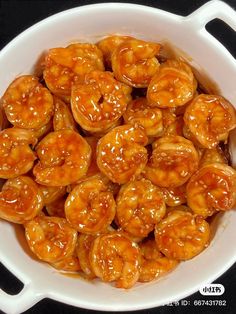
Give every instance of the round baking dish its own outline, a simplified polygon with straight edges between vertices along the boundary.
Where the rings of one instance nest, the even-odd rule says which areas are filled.
[[[167,40],[191,57],[188,61],[199,71],[203,68],[205,73],[215,81],[222,94],[236,105],[236,91],[235,87],[236,71],[236,61],[220,43],[206,31],[205,25],[214,18],[222,19],[236,31],[236,12],[226,4],[217,0],[212,0],[187,17],[178,16],[170,13],[149,7],[131,4],[113,3],[108,3],[86,6],[68,10],[52,16],[33,26],[18,36],[0,52],[0,66],[1,70],[0,85],[0,96],[9,84],[16,76],[34,71],[36,63],[48,48],[66,45],[73,41],[82,41],[95,42],[106,35],[117,33],[134,36],[144,40],[159,41]],[[138,284],[128,291],[117,289],[111,285],[96,281],[90,282],[72,277],[64,276],[49,266],[34,260],[28,252],[20,228],[0,220],[0,228],[3,239],[0,243],[0,261],[15,275],[24,283],[24,288],[17,296],[10,296],[0,289],[0,310],[10,314],[19,313],[29,308],[42,299],[47,297],[66,303],[83,308],[106,311],[114,310],[121,311],[144,309],[160,306],[173,301],[179,300],[197,291],[202,285],[212,282],[229,268],[236,260],[236,235],[235,231],[236,221],[236,211],[233,210],[217,217],[212,226],[214,235],[210,245],[203,253],[193,259],[183,263],[173,272],[162,279],[146,284]],[[231,146],[233,161],[236,161],[236,141],[232,135]]]

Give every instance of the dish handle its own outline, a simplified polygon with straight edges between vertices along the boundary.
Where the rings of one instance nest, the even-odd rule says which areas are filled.
[[[189,15],[185,18],[186,22],[190,22],[192,27],[196,27],[194,28],[199,29],[205,28],[205,25],[212,20],[217,18],[223,21],[227,24],[235,31],[236,31],[236,11],[230,6],[224,2],[219,0],[211,0]]]
[[[40,293],[36,292],[34,288],[31,283],[29,283],[23,286],[25,287],[21,290],[19,294],[15,295],[10,295],[5,292],[1,289],[0,290],[0,310],[8,314],[18,314],[23,312],[30,308],[39,301],[45,297]]]

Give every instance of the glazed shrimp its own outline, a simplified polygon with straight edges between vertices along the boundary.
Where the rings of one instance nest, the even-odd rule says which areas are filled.
[[[187,64],[181,61],[177,60],[168,60],[161,65],[159,70],[156,74],[152,79],[148,87],[147,93],[147,97],[150,107],[169,108],[183,106],[193,98],[196,90],[197,84],[191,69]]]
[[[76,131],[77,129],[76,124],[74,120],[73,116],[68,106],[61,100],[57,97],[54,96],[54,100],[55,112],[53,118],[53,125],[54,131],[59,131],[64,129],[68,129]]]
[[[51,263],[51,266],[58,270],[69,272],[79,272],[81,269],[78,257],[73,255],[68,257],[60,261],[55,263]]]
[[[71,106],[73,115],[77,123],[84,129],[91,132],[100,132],[106,130],[110,127],[117,121],[118,121],[125,111],[128,103],[131,99],[131,88],[122,83],[118,82],[113,76],[111,72],[94,71],[86,75],[85,80],[83,84],[77,84],[72,87],[71,100]]]
[[[60,270],[68,272],[77,272],[81,271],[81,268],[79,259],[77,255],[77,253],[78,239],[77,242],[76,247],[72,255],[68,256],[57,262],[53,263],[51,263],[51,266],[58,270]]]
[[[157,108],[152,108],[148,107],[147,101],[145,97],[140,97],[130,102],[123,116],[125,123],[134,125],[137,124],[141,125],[145,130],[147,136],[151,136],[153,137],[161,135],[163,133],[163,129],[162,114],[161,110]]]
[[[85,75],[91,71],[95,70],[99,70],[103,71],[104,69],[102,52],[98,48],[96,45],[85,43],[75,43],[77,44],[72,44],[65,48],[56,48],[50,49],[46,57],[45,62],[45,67],[43,75],[48,88],[55,95],[59,97],[68,102],[69,102],[71,93],[71,88],[74,83],[79,83],[84,81]]]
[[[160,109],[162,113],[163,126],[165,130],[167,128],[170,127],[168,126],[175,122],[177,116],[176,116],[174,108],[167,108],[165,109]]]
[[[176,119],[177,118],[175,113],[174,108],[169,108],[167,109],[160,109],[162,114],[162,120],[163,130],[160,136],[166,135],[169,133],[165,131],[175,123]]]
[[[171,206],[166,208],[166,216],[168,216],[170,212],[177,211],[175,210],[186,212],[190,212],[188,213],[194,214],[190,207],[189,207],[185,205],[179,205],[177,206]]]
[[[53,128],[52,118],[48,123],[39,128],[33,129],[35,128],[29,129],[29,130],[33,132],[35,137],[39,140],[40,140],[50,132],[54,129]]]
[[[158,136],[157,137],[163,136],[176,135],[183,136],[183,128],[184,124],[183,117],[181,116],[177,116],[175,108],[169,108],[167,109],[160,109],[162,114],[162,121],[163,129],[162,133]],[[159,109],[154,107],[153,109]]]
[[[183,133],[184,121],[182,116],[178,116],[172,123],[168,123],[168,124],[164,129],[163,136],[175,135],[182,136],[183,136]]]
[[[184,122],[183,131],[183,136],[187,139],[189,140],[195,145],[196,149],[201,150],[201,152],[204,148],[201,144],[192,133],[185,123]]]
[[[0,178],[8,179],[9,178],[13,178],[26,173],[32,168],[36,157],[34,153],[30,147],[31,144],[34,145],[37,143],[37,139],[32,131],[16,128],[10,128],[4,130],[0,132]]]
[[[133,38],[129,36],[115,35],[111,35],[113,36],[109,36],[103,39],[97,43],[98,48],[102,51],[104,59],[104,61],[107,66],[107,67],[111,68],[111,57],[114,50],[121,44],[127,40],[128,40]]]
[[[179,260],[186,260],[190,259],[194,257],[204,250],[208,246],[210,235],[210,228],[208,223],[200,216],[192,215],[190,212],[178,210],[174,210],[169,213],[156,227],[155,232],[155,238],[157,245],[158,249],[168,258]]]
[[[28,245],[32,252],[41,260],[50,263],[55,263],[60,261],[72,255],[75,249],[77,241],[77,232],[68,224],[66,220],[62,218],[54,217],[39,216],[25,224],[25,234]]]
[[[147,87],[151,79],[155,75],[159,68],[159,63],[156,57],[158,55],[160,48],[160,44],[149,42],[142,41],[137,39],[132,38],[125,41],[118,46],[113,52],[111,57],[112,69],[115,75],[116,79],[127,84],[127,85],[138,88]]]
[[[57,187],[50,186],[38,185],[43,196],[45,206],[55,201],[60,198],[64,195],[66,194],[66,187],[62,186],[55,186]]]
[[[236,202],[236,171],[228,165],[219,163],[212,163],[200,168],[198,172],[192,176],[187,185],[187,199],[188,205],[193,211],[195,213],[204,217],[210,216],[217,211],[225,211],[233,208]]]
[[[44,205],[42,193],[37,185],[30,177],[24,176],[18,176],[20,177],[10,179],[5,182],[0,193],[0,218],[19,224],[23,224],[28,221],[34,218],[42,209]]]
[[[143,239],[143,235],[142,237],[138,237],[131,234],[119,227],[117,228],[119,229],[116,229],[117,232],[122,235],[126,237],[133,242],[137,243],[137,244],[141,242]],[[116,225],[117,227],[118,225],[117,218],[115,217],[114,221]],[[114,228],[113,232],[115,230]]]
[[[91,148],[91,161],[90,165],[86,174],[86,178],[91,177],[100,173],[100,171],[97,165],[96,156],[96,152],[98,140],[96,137],[92,137],[93,136],[89,137],[85,137],[86,142],[87,141]]]
[[[91,149],[91,161],[88,169],[86,174],[80,179],[74,183],[70,185],[67,190],[68,190],[69,194],[75,186],[80,183],[87,180],[88,179],[96,177],[107,182],[104,183],[107,184],[109,180],[103,175],[101,173],[97,165],[96,156],[96,151],[98,140],[98,138],[91,136],[87,137],[84,137],[85,141],[86,140],[89,145]]]
[[[122,184],[127,182],[132,179],[134,179],[141,173],[145,166],[147,162],[147,151],[144,146],[148,143],[148,139],[143,129],[143,128],[137,126],[123,125],[115,128],[104,136],[98,143],[97,150],[97,164],[101,172],[105,174],[112,182]]]
[[[149,239],[139,244],[141,254],[140,275],[138,281],[141,282],[148,282],[158,278],[166,274],[171,271],[178,265],[178,261],[166,257],[158,250],[157,245],[154,239]]]
[[[98,140],[96,137],[85,137],[86,140],[90,146],[92,151],[91,158],[91,162],[87,172],[85,176],[80,179],[71,186],[72,188],[69,192],[78,184],[89,179],[97,179],[102,180],[107,187],[109,191],[113,193],[115,196],[118,192],[119,186],[108,179],[108,177],[101,173],[97,165],[96,154],[96,152]]]
[[[44,125],[48,123],[54,113],[53,98],[49,90],[39,83],[39,79],[37,77],[30,75],[27,75],[19,77],[12,82],[7,89],[1,100],[4,109],[7,117],[10,122],[16,127],[27,129],[35,129],[43,127]]]
[[[184,120],[186,125],[189,129],[192,134],[196,139],[203,147],[211,149],[217,146],[218,143],[227,139],[229,131],[236,127],[236,115],[234,107],[224,98],[222,96],[201,94],[195,98],[187,108],[184,115]]]
[[[77,251],[77,255],[79,259],[81,268],[87,278],[92,279],[96,277],[96,276],[92,269],[90,262],[89,256],[91,247],[93,242],[96,238],[96,235],[79,234],[78,239],[78,243],[76,251]]]
[[[167,206],[171,206],[171,207],[180,205],[186,203],[186,184],[176,187],[168,188],[160,188],[163,194],[163,197],[165,202]]]
[[[88,169],[90,163],[91,153],[91,148],[81,135],[72,130],[62,130],[49,133],[37,146],[36,151],[40,161],[36,165],[33,170],[33,172],[36,178],[36,182],[43,185],[52,186],[65,186],[74,182],[84,176]]]
[[[137,237],[146,237],[154,228],[157,223],[164,217],[166,210],[165,203],[162,194],[158,188],[152,184],[149,180],[141,179],[142,180],[137,180],[127,183],[121,187],[116,200],[117,204],[117,209],[116,218],[119,226],[130,234]]]
[[[47,212],[49,216],[56,217],[66,218],[65,217],[65,208],[64,208],[67,195],[64,195],[59,198],[58,198],[52,202],[51,202],[46,205],[45,206]]]
[[[112,193],[114,197],[117,195],[120,187],[119,184],[114,183],[108,179],[108,177],[103,174],[100,171],[99,173],[89,176],[86,175],[74,183],[68,186],[67,187],[67,193],[69,193],[79,184],[86,181],[91,180],[98,180],[103,182],[103,183],[106,187],[108,191]]]
[[[182,137],[178,136],[168,136],[160,138],[153,143],[153,151],[149,161],[146,167],[144,172],[144,176],[157,185],[161,187],[177,187],[183,185],[191,176],[198,168],[199,157],[197,152],[193,144],[188,140]]]
[[[112,233],[98,236],[94,241],[91,248],[90,253],[90,261],[92,269],[96,276],[100,278],[106,282],[110,282],[115,281],[118,288],[131,288],[137,281],[139,277],[140,255],[140,251],[137,244],[131,241],[126,237],[122,235],[117,232]]]
[[[92,136],[97,138],[98,139],[99,139],[105,135],[109,132],[113,130],[115,127],[120,126],[123,124],[123,119],[121,116],[121,118],[112,123],[112,125],[108,128],[104,130],[97,132],[91,132],[83,130],[85,135],[88,136]]]
[[[199,167],[202,167],[209,164],[215,163],[219,163],[228,164],[228,161],[222,150],[219,146],[214,147],[216,148],[210,149],[204,149],[202,157],[201,156]]]
[[[99,232],[109,226],[114,218],[116,206],[115,201],[112,194],[102,180],[95,178],[93,179],[89,179],[77,185],[70,193],[65,203],[65,213],[67,221],[77,230],[83,233],[94,234]]]

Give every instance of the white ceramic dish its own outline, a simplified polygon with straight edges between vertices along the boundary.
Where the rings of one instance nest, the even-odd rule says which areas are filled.
[[[94,42],[105,35],[116,33],[127,34],[148,40],[158,41],[167,39],[175,45],[183,50],[215,80],[225,97],[236,105],[236,61],[224,47],[212,36],[205,30],[205,24],[215,18],[220,18],[228,24],[236,31],[236,12],[226,4],[217,0],[212,0],[187,17],[179,16],[153,8],[130,4],[108,3],[75,8],[55,15],[35,25],[21,34],[3,49],[0,54],[0,66],[1,70],[0,85],[0,96],[14,78],[21,74],[30,72],[43,51],[51,47],[65,45],[72,41],[79,40]],[[192,260],[183,263],[172,273],[159,281],[146,284],[138,284],[129,291],[124,291],[100,282],[89,282],[64,276],[45,264],[33,260],[22,247],[19,240],[22,235],[13,226],[6,222],[0,221],[1,238],[0,245],[0,261],[24,283],[24,288],[17,296],[10,296],[0,289],[0,310],[10,314],[19,313],[29,308],[42,299],[47,297],[82,308],[110,311],[138,310],[160,306],[172,301],[181,299],[197,291],[201,285],[212,282],[229,268],[236,260],[236,235],[235,231],[236,221],[236,211],[231,211],[219,218],[217,230],[209,247],[201,254]]]

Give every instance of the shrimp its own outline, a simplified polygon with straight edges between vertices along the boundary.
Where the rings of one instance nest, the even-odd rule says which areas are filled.
[[[74,183],[68,186],[67,187],[67,193],[69,193],[79,184],[86,181],[91,180],[97,180],[102,181],[105,186],[106,186],[108,191],[112,193],[114,197],[117,195],[120,187],[119,184],[116,184],[110,181],[107,176],[106,176],[100,172],[99,173],[89,176],[86,175]]]
[[[120,233],[119,234],[123,235],[133,242],[137,243],[141,242],[144,238],[142,235],[142,237],[138,237],[131,234],[119,227],[118,228],[117,230],[116,228],[116,231]],[[117,218],[116,216],[114,220],[114,221],[116,225],[117,227],[118,225]],[[114,232],[115,229],[113,230]]]
[[[26,173],[33,167],[34,162],[36,158],[35,154],[30,147],[31,144],[34,145],[37,143],[37,139],[32,131],[16,128],[10,128],[4,130],[0,132],[0,178],[6,179],[13,178]]]
[[[186,203],[186,184],[176,187],[168,188],[160,188],[163,194],[163,197],[167,206],[172,206],[170,207],[178,206],[182,204]]]
[[[65,203],[65,213],[67,221],[77,230],[83,233],[94,234],[99,232],[109,226],[114,218],[115,214],[116,204],[112,194],[102,180],[95,178],[93,179],[89,179],[77,185],[70,193]]]
[[[147,87],[153,76],[155,75],[159,68],[159,63],[156,57],[154,57],[158,55],[161,45],[156,43],[142,41],[137,39],[132,38],[125,41],[118,46],[113,52],[111,57],[112,69],[115,75],[116,79],[127,84],[128,85],[133,87],[140,88]]]
[[[114,196],[118,193],[119,185],[112,182],[105,175],[101,173],[97,165],[96,156],[96,151],[98,140],[96,137],[85,137],[86,142],[87,141],[91,148],[92,152],[91,158],[91,162],[87,172],[86,175],[73,184],[71,185],[71,189],[68,189],[70,193],[72,189],[78,184],[87,180],[94,179],[98,179],[103,181],[106,186],[107,186],[109,191],[113,193]]]
[[[125,183],[138,176],[143,170],[147,162],[147,151],[144,146],[148,143],[148,139],[142,127],[137,126],[123,125],[115,128],[99,140],[97,147],[97,164],[101,172],[107,176],[112,182],[121,184]]]
[[[168,108],[164,109],[160,109],[162,113],[163,122],[163,126],[165,129],[169,127],[169,125],[170,125],[176,121],[176,118],[177,116],[175,112],[175,108]]]
[[[16,127],[27,129],[35,129],[40,128],[49,122],[54,112],[53,98],[49,90],[42,85],[37,77],[30,75],[25,75],[19,77],[12,82],[7,89],[2,98],[1,101],[7,117],[10,122]]]
[[[203,149],[205,149],[192,133],[185,123],[184,122],[183,129],[183,136],[187,139],[189,140],[195,145],[196,149],[200,150],[202,152]]]
[[[91,246],[93,242],[96,238],[96,235],[80,234],[79,233],[78,239],[78,243],[76,251],[77,251],[77,255],[79,259],[81,268],[87,278],[92,279],[96,277],[95,273],[93,271],[91,266],[89,257]]]
[[[163,128],[162,133],[158,134],[156,137],[166,136],[171,135],[176,135],[183,136],[183,130],[184,122],[182,116],[177,116],[175,110],[175,108],[161,109],[154,107],[151,108],[153,109],[157,109],[161,110],[162,118],[162,122]]]
[[[127,40],[129,40],[133,38],[129,36],[115,35],[113,35],[111,36],[106,37],[97,43],[98,48],[102,51],[104,59],[104,61],[108,68],[111,68],[111,57],[114,50],[121,44]]]
[[[142,97],[140,97],[130,102],[126,111],[123,115],[123,116],[125,123],[134,125],[135,124],[140,124],[145,130],[147,136],[156,136],[154,137],[161,135],[163,132],[162,113],[160,109],[156,108],[152,108],[148,107],[146,98]]]
[[[39,140],[40,140],[50,132],[53,130],[53,126],[52,119],[50,121],[41,127],[39,128],[33,129],[35,128],[29,129],[29,130],[33,132],[35,137]]]
[[[141,179],[142,180],[137,180],[127,183],[121,187],[116,200],[117,204],[117,209],[116,218],[119,226],[130,234],[137,237],[145,237],[153,230],[155,226],[165,215],[166,209],[162,194],[158,188],[152,184],[149,180]]]
[[[153,77],[148,87],[147,96],[148,102],[150,107],[169,108],[176,107],[185,105],[188,102],[194,97],[197,85],[195,78],[191,69],[187,64],[179,60],[169,60],[161,64],[158,72]]]
[[[71,88],[74,83],[79,83],[83,82],[86,74],[94,70],[99,70],[103,71],[104,69],[102,52],[98,48],[96,45],[85,43],[77,43],[69,45],[65,48],[56,48],[50,49],[46,57],[45,62],[45,68],[43,74],[46,84],[50,91],[55,95],[67,102],[69,102],[71,93]]]
[[[219,146],[214,147],[216,148],[210,149],[204,149],[202,157],[201,157],[199,166],[202,167],[208,164],[216,163],[220,163],[227,164],[228,162],[228,161],[222,150]]]
[[[167,217],[170,212],[178,210],[191,213],[192,214],[194,214],[190,207],[189,207],[185,205],[180,205],[176,206],[171,206],[166,208],[166,215]]]
[[[109,181],[108,178],[107,178],[102,174],[101,173],[97,165],[96,156],[96,151],[98,140],[98,138],[91,136],[83,138],[86,140],[89,145],[91,149],[91,161],[88,169],[86,174],[80,179],[74,183],[67,187],[68,194],[69,193],[70,193],[74,187],[80,183],[85,181],[88,179],[93,178],[97,178],[105,181],[104,182],[106,185]]]
[[[110,72],[94,71],[86,75],[85,80],[83,84],[77,84],[72,87],[71,98],[71,106],[73,115],[77,123],[84,129],[91,132],[99,132],[104,131],[111,127],[116,121],[118,121],[125,111],[128,103],[132,99],[130,94],[132,89],[124,84],[119,82],[113,77],[113,73]]]
[[[91,161],[90,165],[86,174],[86,178],[91,177],[100,173],[100,171],[97,165],[96,156],[96,152],[98,140],[96,137],[89,136],[91,137],[85,137],[86,142],[87,141],[91,148]]]
[[[70,129],[76,131],[77,129],[76,124],[74,120],[73,116],[68,106],[61,100],[57,97],[54,96],[55,113],[54,114],[53,121],[53,125],[54,131],[57,131],[65,129]]]
[[[148,282],[160,277],[166,274],[171,271],[178,265],[178,261],[173,259],[170,259],[166,257],[158,250],[157,245],[154,239],[149,239],[139,244],[141,255],[140,275],[138,281],[141,282]]]
[[[196,139],[203,147],[211,149],[217,146],[220,141],[224,141],[227,139],[229,131],[236,127],[236,115],[234,107],[227,100],[221,96],[213,95],[199,94],[190,104],[187,108],[184,115],[184,121],[186,125],[189,129],[191,133]]]
[[[139,277],[140,255],[140,251],[138,245],[130,240],[126,236],[122,235],[117,232],[112,233],[98,236],[94,241],[91,248],[90,253],[90,262],[92,269],[96,276],[100,278],[105,282],[109,282],[116,281],[116,288],[131,288],[137,281]]]
[[[60,270],[68,272],[77,272],[81,271],[81,268],[79,259],[77,255],[77,253],[78,239],[77,242],[76,247],[72,255],[68,256],[57,262],[53,263],[51,263],[51,266],[58,270]]]
[[[153,144],[153,151],[149,161],[144,171],[144,176],[155,184],[161,187],[171,187],[171,188],[180,186],[187,182],[188,180],[197,169],[198,167],[199,158],[198,153],[195,148],[193,144],[188,140],[182,137],[178,136],[166,136],[156,140]]]
[[[60,270],[68,272],[79,272],[81,269],[79,260],[77,256],[71,255],[73,256],[69,256],[60,261],[53,263],[51,263],[51,266],[58,270]]]
[[[175,113],[176,116],[183,116],[187,107],[191,102],[193,98],[194,99],[198,94],[197,90],[196,92],[195,90],[195,94],[194,94],[192,99],[190,101],[185,104],[186,105],[170,108],[168,109],[173,109]]]
[[[98,132],[91,132],[84,130],[83,130],[85,135],[89,137],[90,136],[97,137],[95,138],[99,139],[115,128],[115,127],[120,126],[123,124],[123,119],[121,116],[121,118],[117,120],[108,128],[104,130],[102,130]]]
[[[101,233],[97,234],[92,235],[88,234],[82,234],[82,233],[78,235],[78,241],[76,249],[77,255],[79,259],[81,268],[85,275],[87,279],[94,279],[96,276],[92,269],[89,256],[91,247],[93,242],[99,234],[105,234],[114,231],[110,226],[108,228],[103,230]]]
[[[175,135],[182,136],[183,136],[183,133],[184,121],[182,116],[178,116],[172,123],[169,123],[169,125],[165,127],[165,132],[164,130],[163,136]]]
[[[24,176],[20,176],[16,178],[9,179],[5,182],[0,193],[0,218],[19,224],[23,224],[28,221],[34,218],[42,209],[44,205],[42,193],[37,185],[30,177]]]
[[[43,185],[52,186],[65,186],[77,181],[86,174],[90,163],[91,153],[91,148],[81,135],[72,130],[67,129],[67,130],[56,131],[50,133],[37,145],[36,150],[39,160],[40,160],[33,169],[33,172],[36,178],[36,182]]]
[[[204,250],[209,244],[210,232],[210,228],[208,223],[200,216],[193,215],[189,212],[180,210],[173,210],[156,226],[155,231],[155,238],[157,245],[158,249],[168,258],[179,260],[186,260],[190,259],[194,257]]]
[[[55,201],[60,198],[66,194],[66,187],[62,186],[58,186],[54,187],[55,186],[50,186],[38,185],[40,189],[43,196],[45,206]]]
[[[33,219],[25,224],[25,234],[28,245],[32,252],[41,260],[50,263],[56,263],[72,255],[76,247],[77,239],[77,232],[67,223],[66,219],[56,217],[38,216]]]
[[[228,165],[221,163],[213,163],[205,165],[201,168],[192,176],[187,185],[187,201],[188,205],[193,211],[195,213],[204,217],[210,216],[217,211],[224,211],[232,209],[236,202],[236,171]]]
[[[65,218],[65,211],[64,207],[67,196],[68,195],[64,195],[59,198],[55,199],[54,201],[49,203],[45,206],[46,208],[46,210],[49,215],[50,216],[54,217],[58,217]]]

